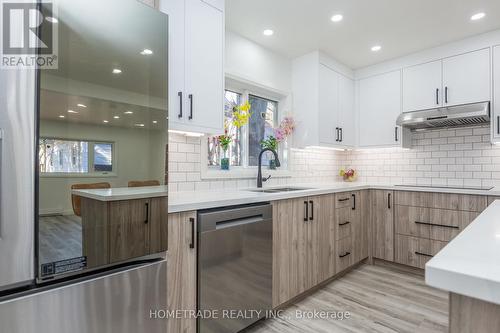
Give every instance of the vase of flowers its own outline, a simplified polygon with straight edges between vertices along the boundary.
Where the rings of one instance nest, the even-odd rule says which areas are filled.
[[[228,134],[228,132],[226,128],[225,133],[225,134],[219,136],[218,139],[219,145],[221,149],[221,151],[220,166],[222,170],[229,170],[230,161],[228,155],[228,150],[230,145],[232,141],[232,137]]]
[[[345,168],[343,169],[341,169],[339,173],[340,176],[344,178],[342,179],[347,182],[352,182],[356,180],[357,178],[357,173],[354,169],[350,168],[349,169]]]
[[[273,129],[274,134],[265,139],[261,142],[262,148],[269,148],[277,152],[280,144],[285,143],[287,139],[293,132],[295,128],[295,122],[292,116],[288,116],[283,119],[278,127]],[[276,169],[276,161],[272,158],[269,162],[269,169]]]

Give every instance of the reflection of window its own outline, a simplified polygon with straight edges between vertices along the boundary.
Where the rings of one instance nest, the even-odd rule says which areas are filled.
[[[96,142],[81,140],[71,140],[47,138],[41,138],[39,144],[39,160],[41,173],[71,173],[84,174],[92,172],[109,172],[113,171],[113,144],[104,142]]]
[[[277,125],[278,119],[278,102],[254,95],[237,93],[226,89],[225,94],[225,108],[224,112],[226,120],[231,118],[231,114],[233,106],[242,104],[246,99],[251,105],[251,116],[248,124],[239,130],[231,126],[229,134],[233,137],[228,153],[231,166],[257,166],[258,162],[258,156],[261,150],[261,141],[274,134],[273,128]],[[207,142],[208,146],[208,166],[220,166],[221,151],[217,143],[217,137],[209,137]],[[267,165],[269,156],[266,153],[263,157],[263,165]]]

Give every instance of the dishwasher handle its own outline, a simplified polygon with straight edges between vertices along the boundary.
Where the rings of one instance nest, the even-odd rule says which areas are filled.
[[[265,220],[262,215],[258,215],[258,216],[249,217],[245,218],[230,220],[218,222],[216,224],[216,230],[219,230],[228,228],[237,227],[245,225],[250,224],[261,222]]]
[[[242,206],[236,206],[220,209],[211,209],[198,212],[198,233],[208,232],[232,227],[236,227],[252,223],[258,223],[262,221],[272,221],[272,206],[269,202],[262,204],[257,204]]]

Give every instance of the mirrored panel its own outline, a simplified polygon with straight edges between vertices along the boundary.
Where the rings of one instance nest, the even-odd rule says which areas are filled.
[[[98,215],[99,209],[104,209],[100,202],[91,203],[72,193],[73,189],[90,189],[123,188],[130,186],[165,186],[166,170],[167,123],[167,39],[168,19],[166,15],[135,0],[59,0],[52,2],[53,12],[44,6],[45,15],[58,33],[58,69],[39,70],[39,193],[38,250],[39,278],[44,279],[56,275],[96,268],[150,254],[153,250],[149,248],[149,230],[134,230],[134,234],[141,234],[143,239],[121,238],[122,247],[137,249],[132,252],[112,259],[109,237],[112,226],[102,217],[110,213]],[[142,202],[138,205],[116,209],[126,215],[141,214],[146,207]],[[116,227],[116,237],[124,237],[126,231]]]

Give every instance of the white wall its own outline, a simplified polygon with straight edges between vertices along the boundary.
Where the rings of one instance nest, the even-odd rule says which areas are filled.
[[[41,136],[74,139],[98,140],[114,142],[114,166],[116,175],[96,178],[82,177],[60,177],[40,176],[40,214],[59,213],[70,214],[72,211],[70,185],[77,183],[109,182],[112,187],[126,187],[129,180],[144,180],[155,179],[164,184],[165,147],[162,143],[167,141],[161,137],[165,135],[160,131],[151,132],[141,129],[134,129],[106,126],[71,124],[55,121],[42,121],[41,128]]]
[[[256,43],[245,38],[233,32],[226,30],[225,53],[225,72],[227,76],[240,78],[283,92],[291,92],[291,60],[273,52]]]

